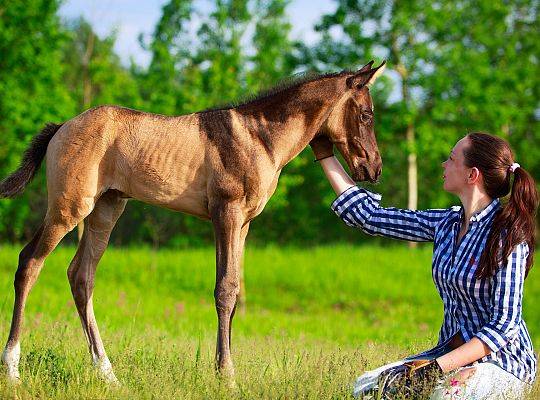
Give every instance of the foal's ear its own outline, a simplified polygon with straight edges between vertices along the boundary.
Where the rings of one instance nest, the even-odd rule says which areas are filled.
[[[372,62],[369,63],[360,70],[354,75],[346,79],[346,84],[349,89],[350,88],[360,89],[364,86],[373,84],[376,79],[382,74],[385,68],[386,62],[387,61],[383,61],[378,67],[371,69]],[[369,69],[365,70],[364,69],[369,66]]]
[[[365,72],[371,70],[372,66],[374,62],[374,60],[372,60],[365,65],[359,70],[358,69],[357,73]]]

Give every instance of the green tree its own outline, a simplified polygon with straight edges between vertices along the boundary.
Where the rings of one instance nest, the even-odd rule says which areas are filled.
[[[380,102],[376,105],[377,127],[385,168],[383,181],[392,180],[389,187],[397,188],[404,160],[399,155],[399,150],[406,150],[408,169],[408,190],[398,189],[399,196],[389,196],[392,202],[402,203],[403,194],[408,193],[408,207],[414,207],[414,180],[421,181],[419,201],[421,207],[445,206],[456,201],[441,190],[431,190],[441,186],[441,163],[457,140],[471,130],[485,130],[506,136],[532,172],[537,174],[538,156],[522,151],[538,141],[537,125],[538,71],[538,41],[533,39],[538,19],[538,1],[497,2],[485,1],[434,1],[416,0],[407,2],[389,1],[373,2],[369,1],[355,2],[339,0],[335,13],[324,16],[318,28],[324,34],[321,43],[308,54],[313,62],[320,60],[329,65],[342,63],[347,65],[360,55],[370,59],[374,54],[389,61],[389,74],[393,76],[400,90],[386,91],[381,110]],[[415,177],[416,163],[419,174]],[[416,161],[416,153],[421,155]]]
[[[190,84],[197,81],[192,60],[194,56],[191,49],[193,44],[189,38],[189,31],[194,10],[191,1],[179,0],[172,0],[163,6],[162,15],[155,29],[149,44],[145,44],[143,36],[139,38],[142,47],[151,53],[151,62],[147,69],[142,71],[134,67],[134,71],[138,78],[141,92],[146,108],[153,112],[169,115],[174,115],[192,111],[197,104],[193,102],[194,96],[192,90],[197,88]]]
[[[250,13],[248,7],[248,0],[216,0],[216,7],[207,20],[203,22],[198,32],[200,42],[195,60],[202,72],[202,89],[201,104],[204,108],[211,107],[232,101],[244,96],[247,92],[246,81],[246,65],[247,59],[243,47],[242,41],[245,37],[247,25],[250,20]]]
[[[430,51],[430,70],[423,79],[423,88],[425,100],[425,114],[419,133],[423,139],[420,150],[426,155],[421,167],[427,170],[428,186],[436,181],[436,157],[442,158],[455,141],[469,131],[487,131],[501,136],[509,141],[516,153],[517,160],[538,180],[540,176],[540,132],[538,128],[538,103],[540,83],[538,27],[538,1],[493,2],[484,0],[473,3],[462,1],[451,4],[440,1],[427,22],[437,43]]]
[[[114,51],[116,37],[114,33],[102,39],[97,36],[88,22],[81,18],[68,22],[66,26],[70,40],[65,44],[63,54],[63,63],[65,68],[64,77],[64,82],[76,103],[79,113],[91,107],[104,104],[116,104],[128,107],[139,107],[141,103],[139,96],[137,83],[128,69],[122,66],[120,59]]]
[[[249,58],[253,66],[247,73],[247,83],[248,87],[252,92],[271,87],[291,75],[296,67],[296,63],[292,56],[293,48],[293,43],[290,38],[292,26],[286,14],[286,9],[291,0],[256,0],[255,16],[256,18],[255,31],[253,37],[253,46],[256,53]]]
[[[64,68],[62,61],[62,45],[68,39],[57,15],[58,1],[50,0],[30,0],[23,2],[2,2],[0,8],[0,176],[4,177],[16,168],[25,149],[31,140],[48,121],[55,122],[63,121],[74,114],[75,105],[62,81]],[[13,241],[28,240],[43,218],[46,206],[46,192],[43,168],[35,181],[19,199],[0,201],[0,238]]]
[[[425,20],[430,8],[430,1],[417,0],[407,2],[390,1],[372,2],[359,2],[339,1],[338,7],[335,13],[324,17],[319,27],[324,33],[325,49],[331,48],[336,39],[331,33],[333,28],[340,28],[342,32],[340,39],[344,41],[338,47],[337,59],[350,63],[352,55],[381,56],[388,60],[388,70],[396,76],[399,87],[399,99],[391,106],[391,110],[396,118],[381,129],[390,129],[392,135],[383,134],[382,143],[385,138],[398,142],[398,148],[407,155],[406,165],[407,175],[407,208],[414,209],[418,208],[417,126],[422,116],[422,103],[413,95],[421,89],[421,79],[424,73],[423,66],[429,56],[428,48],[432,38],[426,34]],[[391,100],[388,96],[384,101],[387,109]],[[403,163],[389,163],[395,167],[401,167]],[[382,152],[386,162],[389,157]],[[381,114],[377,106],[377,117]],[[398,174],[398,169],[392,172]]]
[[[139,106],[138,88],[135,81],[128,70],[122,66],[119,57],[115,54],[113,49],[116,39],[114,33],[102,39],[96,35],[89,23],[82,18],[66,23],[70,39],[64,47],[63,63],[65,67],[64,81],[78,107],[78,113],[82,112],[93,106],[104,104],[117,104],[125,106],[135,107]],[[78,239],[82,238],[85,223],[81,221],[78,225]]]

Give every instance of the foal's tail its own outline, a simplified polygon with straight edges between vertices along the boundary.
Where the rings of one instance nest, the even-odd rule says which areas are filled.
[[[18,169],[6,178],[0,184],[0,198],[11,198],[23,192],[25,188],[35,175],[46,153],[48,144],[54,135],[60,128],[63,124],[48,123],[38,135],[33,138],[29,146],[24,153],[22,160]]]

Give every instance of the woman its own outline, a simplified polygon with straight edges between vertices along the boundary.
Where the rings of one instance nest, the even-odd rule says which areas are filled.
[[[516,163],[508,143],[502,139],[485,133],[472,133],[457,142],[446,161],[442,163],[445,190],[458,196],[462,207],[416,211],[381,207],[379,195],[356,186],[333,155],[333,146],[326,137],[317,137],[310,145],[338,197],[330,207],[347,225],[359,228],[369,234],[405,240],[434,242],[432,269],[433,278],[444,305],[444,318],[436,348],[366,373],[355,382],[354,396],[376,395],[377,389],[384,399],[404,396],[408,398],[473,399],[513,398],[521,396],[533,384],[536,373],[536,359],[522,313],[523,282],[533,264],[535,221],[534,217],[538,204],[538,194],[532,177]],[[502,205],[499,199],[510,193],[508,204]]]

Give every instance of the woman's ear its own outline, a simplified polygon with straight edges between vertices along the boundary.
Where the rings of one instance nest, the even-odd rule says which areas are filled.
[[[468,179],[468,183],[472,184],[477,183],[481,176],[481,174],[478,168],[474,167],[472,167],[469,173]]]

